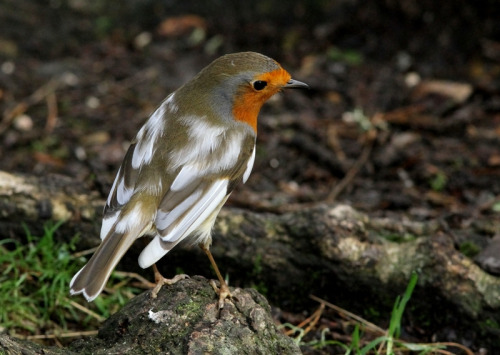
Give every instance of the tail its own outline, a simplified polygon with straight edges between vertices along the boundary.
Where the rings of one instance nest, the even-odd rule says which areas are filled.
[[[113,232],[104,239],[96,251],[88,262],[72,279],[70,285],[70,294],[75,295],[83,293],[83,295],[89,302],[95,299],[101,293],[107,282],[112,272],[125,253],[131,246],[138,236],[129,232],[124,234],[120,234]]]
[[[73,278],[70,284],[70,294],[75,295],[83,293],[84,296],[89,302],[93,300],[101,293],[107,282],[111,273],[126,252],[132,245],[136,239],[140,237],[151,229],[152,221],[156,207],[152,206],[148,209],[146,204],[138,202],[133,208],[125,211],[121,211],[119,215],[110,217],[115,221],[110,229],[109,223],[103,223],[103,229],[107,230],[107,234],[94,254],[88,262]]]

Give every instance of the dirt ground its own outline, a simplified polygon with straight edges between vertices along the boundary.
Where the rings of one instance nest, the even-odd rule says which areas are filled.
[[[370,215],[421,221],[439,219],[445,232],[452,237],[457,247],[489,272],[499,274],[498,257],[487,259],[484,255],[500,256],[500,199],[500,7],[494,0],[474,2],[394,1],[367,2],[357,1],[292,1],[220,2],[175,2],[149,0],[115,5],[102,1],[6,1],[0,4],[0,170],[43,175],[56,173],[72,176],[106,195],[129,142],[159,102],[220,54],[248,50],[260,52],[277,59],[296,79],[309,83],[311,91],[282,93],[265,106],[260,115],[257,157],[254,170],[247,184],[236,189],[228,204],[254,210],[280,212],[294,205],[322,202],[345,202]],[[453,339],[453,328],[440,335],[441,339]],[[421,332],[422,341],[431,341],[434,335]],[[472,341],[470,347],[481,347]]]

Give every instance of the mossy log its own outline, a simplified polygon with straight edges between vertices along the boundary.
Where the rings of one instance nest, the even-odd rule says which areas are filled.
[[[0,336],[0,353],[4,350],[9,354],[173,354],[239,354],[243,348],[245,354],[301,354],[300,350],[293,340],[278,330],[270,314],[271,310],[265,298],[253,289],[231,289],[234,300],[225,302],[223,310],[218,309],[218,298],[207,280],[201,277],[193,277],[162,288],[156,298],[151,298],[151,291],[146,291],[132,300],[119,311],[104,322],[97,336],[75,341],[63,352],[57,348],[51,347],[45,348],[5,336]]]
[[[465,332],[476,328],[478,334],[498,331],[487,325],[500,323],[500,278],[487,273],[455,248],[452,237],[441,230],[438,221],[414,222],[402,218],[398,220],[374,218],[341,204],[318,205],[280,214],[262,213],[232,208],[223,208],[214,228],[214,243],[211,249],[220,267],[231,276],[231,285],[253,284],[261,286],[269,300],[283,308],[303,307],[311,302],[307,296],[311,293],[354,310],[381,305],[390,308],[395,296],[403,292],[412,272],[420,274],[415,297],[411,300],[414,310],[443,326],[462,320]],[[97,245],[101,210],[104,200],[68,178],[28,177],[0,172],[0,227],[5,236],[19,236],[21,221],[31,229],[40,228],[41,222],[50,219],[67,221],[59,230],[60,235],[71,236],[77,231],[82,237],[81,248]],[[208,263],[202,254],[179,247],[165,258],[180,266],[189,274],[191,265]],[[399,242],[389,241],[384,235],[400,235]],[[442,311],[437,317],[435,309]],[[204,276],[212,276],[209,271]]]

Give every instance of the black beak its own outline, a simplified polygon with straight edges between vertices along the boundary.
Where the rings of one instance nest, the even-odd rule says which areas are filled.
[[[290,79],[284,87],[285,88],[296,88],[309,89],[309,86],[306,84],[300,81],[292,79]]]

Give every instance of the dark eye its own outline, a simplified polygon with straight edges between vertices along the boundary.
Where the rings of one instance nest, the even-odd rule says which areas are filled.
[[[255,81],[253,84],[254,89],[259,91],[263,89],[267,86],[267,82],[266,81],[262,81],[258,80],[259,81]]]

